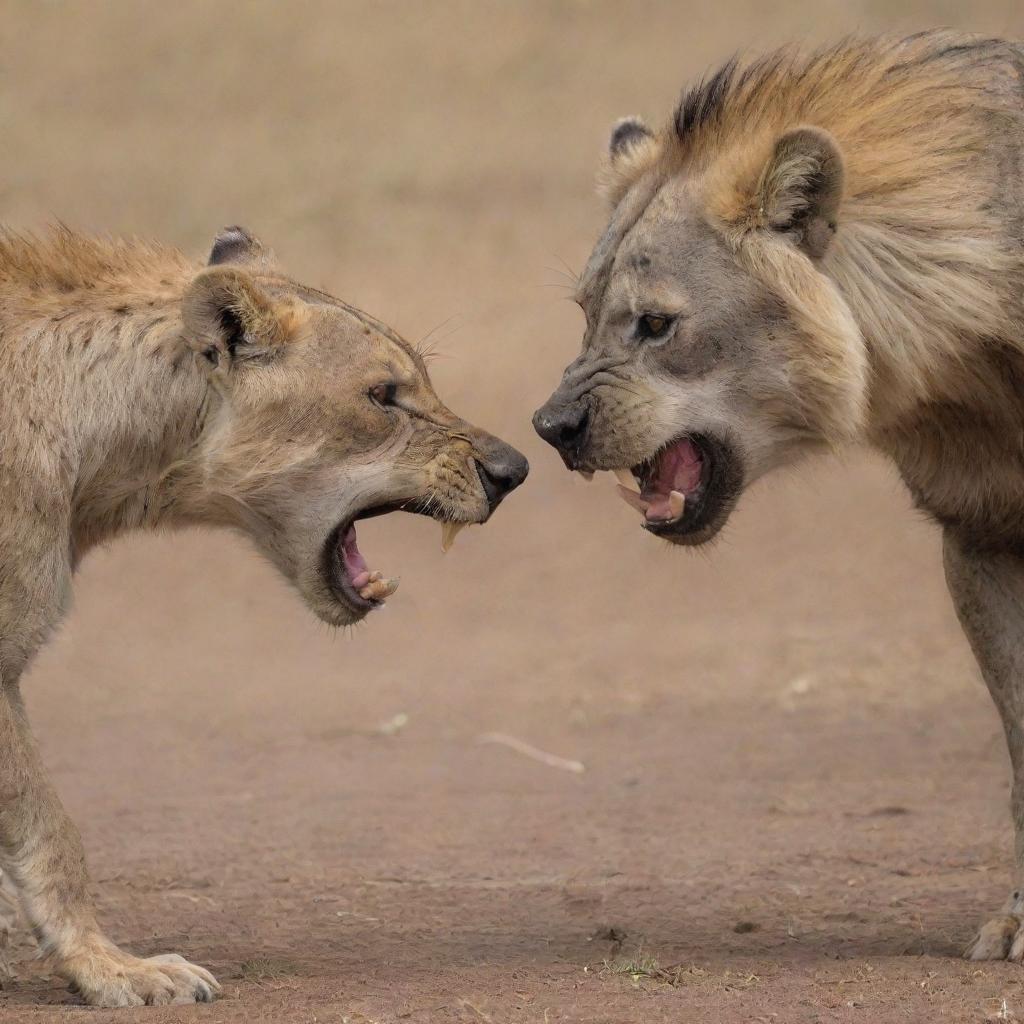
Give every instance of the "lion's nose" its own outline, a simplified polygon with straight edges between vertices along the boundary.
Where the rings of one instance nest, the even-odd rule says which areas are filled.
[[[539,436],[557,449],[568,469],[575,469],[579,466],[581,452],[585,444],[589,427],[589,408],[582,404],[565,405],[548,402],[534,414],[533,424]]]
[[[515,449],[508,445],[502,443],[485,454],[478,454],[475,458],[476,467],[491,513],[506,495],[523,483],[528,474],[529,466],[527,459]]]

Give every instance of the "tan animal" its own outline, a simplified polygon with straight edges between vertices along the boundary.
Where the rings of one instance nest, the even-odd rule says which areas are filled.
[[[460,525],[483,522],[527,473],[527,462],[515,449],[452,414],[434,394],[421,356],[388,327],[323,292],[289,280],[251,234],[234,227],[217,236],[207,267],[197,266],[174,250],[131,242],[100,242],[59,229],[44,241],[0,234],[0,864],[44,950],[89,1003],[108,1006],[211,1000],[219,987],[209,972],[174,955],[140,959],[120,949],[103,934],[95,918],[79,836],[43,772],[19,691],[19,678],[70,604],[72,572],[90,548],[128,530],[204,523],[232,528],[250,537],[322,620],[336,626],[356,623],[392,593],[397,582],[370,570],[356,542],[356,520],[399,509],[428,514],[444,523],[446,544]]]
[[[647,531],[678,544],[703,544],[719,531],[744,488],[766,472],[812,451],[864,441],[892,457],[917,502],[944,529],[946,577],[959,615],[1005,725],[1012,763],[1018,882],[1024,886],[1024,46],[1000,40],[931,32],[909,38],[849,42],[809,55],[786,49],[750,61],[732,61],[685,93],[669,125],[656,133],[634,118],[615,125],[602,178],[612,217],[579,282],[577,298],[587,318],[583,349],[533,422],[572,470],[617,470],[626,500],[640,512]],[[966,951],[974,959],[1024,958],[1024,897],[1018,889],[1001,916],[984,926]]]

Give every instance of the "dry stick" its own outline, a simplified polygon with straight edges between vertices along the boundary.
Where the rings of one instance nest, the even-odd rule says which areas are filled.
[[[548,766],[578,774],[585,772],[585,765],[578,761],[566,759],[539,749],[517,738],[501,733],[485,733],[478,737],[478,744],[491,743],[505,746],[525,756]]]

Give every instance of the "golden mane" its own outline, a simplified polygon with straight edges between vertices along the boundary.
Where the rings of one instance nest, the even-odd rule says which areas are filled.
[[[873,420],[876,428],[917,400],[956,399],[973,383],[951,369],[963,356],[965,339],[1008,341],[1019,348],[1020,256],[1009,235],[1002,195],[1022,186],[1020,168],[1008,161],[1024,137],[1024,50],[1005,41],[939,31],[904,38],[849,39],[809,54],[791,46],[753,59],[735,58],[685,92],[670,123],[603,168],[606,191],[616,203],[639,181],[686,179],[741,261],[775,288],[788,281],[791,304],[817,326],[818,337],[846,335],[844,346],[865,346],[871,363]],[[836,303],[821,301],[825,281],[806,258],[764,244],[767,226],[760,200],[763,172],[782,133],[809,125],[831,134],[843,154],[844,187],[836,237],[820,266],[852,316],[859,338],[836,320]]]

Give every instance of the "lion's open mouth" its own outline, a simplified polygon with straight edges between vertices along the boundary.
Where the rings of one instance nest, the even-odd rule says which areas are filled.
[[[438,518],[436,509],[428,512],[427,503],[418,501],[384,505],[366,509],[338,525],[329,535],[324,545],[322,559],[324,576],[332,593],[358,612],[365,613],[381,606],[398,589],[399,577],[386,578],[381,571],[371,569],[357,542],[356,522],[400,511]],[[468,523],[441,519],[442,533],[442,550],[447,551],[451,546],[457,534]]]
[[[616,469],[615,474],[619,481],[618,492],[627,503],[642,514],[644,527],[649,531],[667,539],[685,543],[698,543],[709,538],[725,520],[739,490],[737,465],[726,445],[703,436],[687,435],[672,441],[649,459],[629,469]]]

